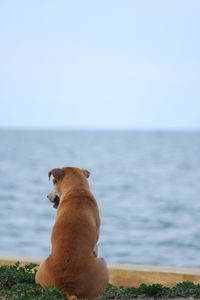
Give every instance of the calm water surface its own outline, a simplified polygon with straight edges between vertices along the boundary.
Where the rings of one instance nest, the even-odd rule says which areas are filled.
[[[50,234],[54,221],[55,211],[47,200],[46,196],[52,185],[47,181],[47,172],[52,168],[61,166],[72,165],[86,168],[91,171],[90,183],[91,189],[99,204],[102,222],[101,233],[99,245],[100,255],[104,257],[110,262],[123,262],[139,264],[149,264],[194,267],[200,267],[200,132],[179,132],[174,133],[160,132],[142,132],[56,131],[22,131],[0,130],[0,255],[12,255],[42,257],[48,256],[50,249]]]

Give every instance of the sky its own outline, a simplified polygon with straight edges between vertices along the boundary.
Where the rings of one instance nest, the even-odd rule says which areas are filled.
[[[165,1],[157,0],[126,0],[122,1],[114,0],[89,1],[87,0],[59,1],[43,0],[25,1],[19,0],[1,0],[0,6],[0,127],[31,128],[101,129],[200,129],[200,0],[169,0]]]

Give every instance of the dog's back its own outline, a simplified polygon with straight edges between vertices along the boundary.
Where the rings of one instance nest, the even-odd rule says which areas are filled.
[[[64,198],[63,199],[58,208],[56,217],[56,221],[53,228],[51,237],[52,247],[52,254],[57,260],[61,260],[65,257],[69,257],[73,260],[77,261],[78,258],[83,256],[88,257],[93,256],[93,251],[98,239],[99,233],[100,222],[99,213],[95,198],[93,196],[89,191],[76,191],[71,193]]]

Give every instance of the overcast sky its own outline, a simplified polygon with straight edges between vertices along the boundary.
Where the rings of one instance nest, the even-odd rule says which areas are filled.
[[[104,0],[99,1],[75,0],[71,1],[61,0],[56,1],[44,0],[23,1],[19,0],[0,1],[0,127],[35,127],[68,128],[109,128],[184,129],[200,129],[200,0],[169,0],[165,1],[157,0]]]

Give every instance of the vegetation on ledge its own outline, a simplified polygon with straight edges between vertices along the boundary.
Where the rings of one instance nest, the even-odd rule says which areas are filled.
[[[57,288],[53,287],[46,289],[41,288],[38,284],[35,283],[35,274],[37,265],[33,264],[26,265],[25,267],[20,267],[20,263],[18,262],[13,266],[0,266],[0,299],[5,300],[13,299],[14,300],[56,300],[67,299]],[[159,284],[155,284],[149,285],[141,284],[139,288],[129,287],[128,288],[122,287],[118,288],[110,284],[108,284],[107,288],[103,295],[97,299],[99,300],[114,299],[130,299],[139,297],[140,298],[176,298],[180,297],[189,298],[191,297],[196,298],[200,298],[200,285],[198,284],[196,285],[191,282],[184,282],[178,284],[172,288],[168,288],[163,286]]]

